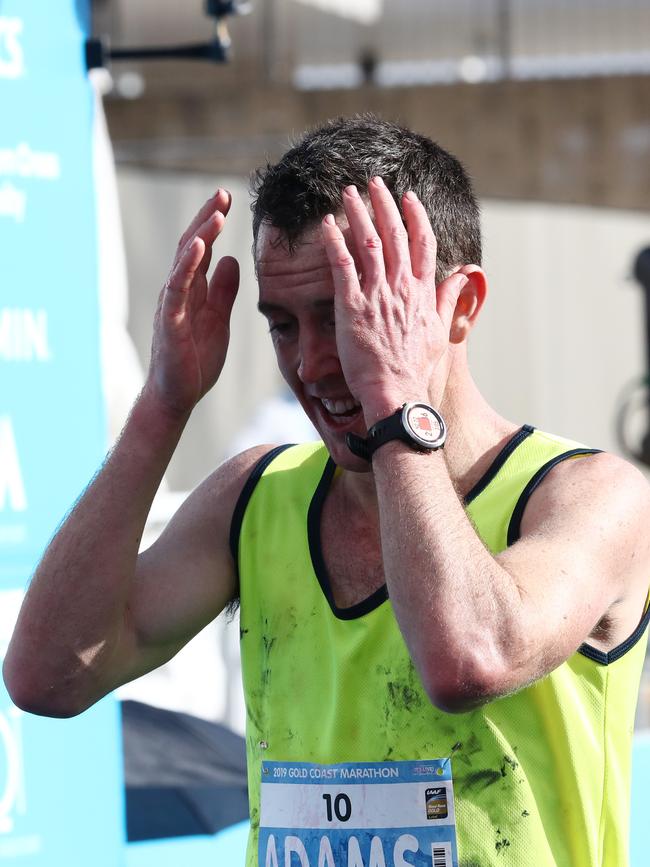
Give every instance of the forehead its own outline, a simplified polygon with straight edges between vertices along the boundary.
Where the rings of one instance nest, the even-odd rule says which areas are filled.
[[[296,240],[290,253],[289,246],[285,233],[281,229],[263,222],[259,228],[254,251],[255,263],[258,268],[262,267],[266,268],[297,257],[302,258],[305,254],[312,255],[321,249],[324,251],[320,226],[316,225],[309,228]]]
[[[299,238],[291,252],[282,231],[275,227],[263,224],[259,231],[255,251],[260,301],[274,301],[288,290],[305,289],[319,289],[323,291],[327,286],[329,292],[333,292],[331,273],[319,225],[309,229]]]

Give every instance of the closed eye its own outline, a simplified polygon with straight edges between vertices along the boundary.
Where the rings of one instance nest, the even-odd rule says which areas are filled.
[[[269,326],[269,332],[271,335],[282,336],[288,335],[294,327],[294,322],[289,320],[287,321],[276,321],[270,320],[268,324]]]

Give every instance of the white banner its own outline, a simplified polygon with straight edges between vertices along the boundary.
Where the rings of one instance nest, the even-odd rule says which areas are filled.
[[[327,12],[368,25],[375,23],[381,16],[383,9],[383,0],[348,0],[296,0],[298,2],[318,8],[325,12]]]

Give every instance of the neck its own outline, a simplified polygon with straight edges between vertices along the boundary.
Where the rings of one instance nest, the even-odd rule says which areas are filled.
[[[520,425],[507,420],[497,413],[487,402],[476,385],[469,371],[466,355],[464,351],[453,362],[441,406],[441,412],[449,430],[445,451],[445,455],[451,479],[460,495],[464,496],[484,474],[500,450],[518,429]]]

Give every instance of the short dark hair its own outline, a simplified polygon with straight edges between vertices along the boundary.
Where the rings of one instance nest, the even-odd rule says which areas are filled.
[[[425,206],[437,238],[438,248],[437,280],[441,279],[455,267],[464,264],[481,264],[481,240],[479,207],[468,174],[458,160],[429,138],[370,114],[335,119],[309,131],[274,165],[268,164],[254,173],[251,183],[254,239],[256,244],[260,225],[267,223],[281,230],[291,253],[302,235],[329,213],[341,211],[341,194],[344,187],[354,184],[363,192],[373,176],[381,175],[400,207],[403,193],[413,189]]]

